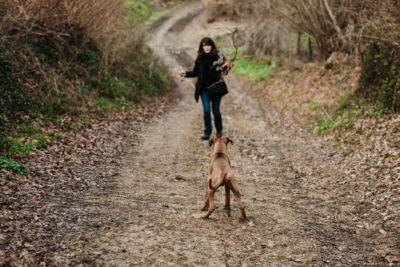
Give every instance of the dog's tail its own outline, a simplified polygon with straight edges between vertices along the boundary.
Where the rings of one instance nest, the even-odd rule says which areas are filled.
[[[227,174],[228,173],[222,173],[222,171],[218,172],[220,173],[213,173],[213,176],[218,176],[217,181],[213,186],[212,181],[213,180],[215,179],[210,179],[208,184],[209,188],[210,189],[214,191],[216,191],[222,183],[224,180]]]

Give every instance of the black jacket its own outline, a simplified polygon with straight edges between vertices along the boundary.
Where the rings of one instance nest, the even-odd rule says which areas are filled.
[[[220,67],[225,61],[225,57],[219,51],[216,55],[204,54],[197,57],[194,67],[192,71],[187,71],[185,77],[197,77],[197,80],[195,90],[195,99],[197,103],[199,96],[201,91],[206,89],[208,86],[213,84],[221,80],[221,76],[222,70]]]

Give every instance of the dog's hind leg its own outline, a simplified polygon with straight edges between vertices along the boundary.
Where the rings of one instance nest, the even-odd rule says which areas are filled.
[[[229,183],[226,183],[225,186],[225,204],[224,209],[226,210],[230,210],[230,190]]]
[[[208,186],[208,181],[206,186],[205,193],[205,198],[203,208],[202,206],[201,211],[205,211],[208,210],[209,206],[209,198],[208,189],[209,191]]]
[[[214,200],[215,191],[211,189],[208,189],[209,206],[208,212],[206,214],[202,216],[203,219],[207,219],[215,209],[215,205]]]
[[[237,182],[234,180],[232,180],[230,181],[231,189],[237,201],[241,212],[243,222],[244,221],[248,221],[248,219],[245,212],[243,203],[241,201],[241,197],[238,186]]]

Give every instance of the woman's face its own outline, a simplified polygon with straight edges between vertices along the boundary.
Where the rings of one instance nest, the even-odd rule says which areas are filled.
[[[207,54],[211,52],[212,48],[212,46],[211,45],[203,44],[203,46],[202,46],[205,53]]]

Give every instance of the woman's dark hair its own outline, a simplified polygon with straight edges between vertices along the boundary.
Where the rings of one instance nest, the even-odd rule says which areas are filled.
[[[204,37],[200,42],[198,52],[198,56],[204,55],[205,53],[203,49],[203,45],[208,45],[212,47],[212,49],[210,53],[211,55],[215,55],[219,52],[218,51],[214,42],[211,38],[207,37]]]

